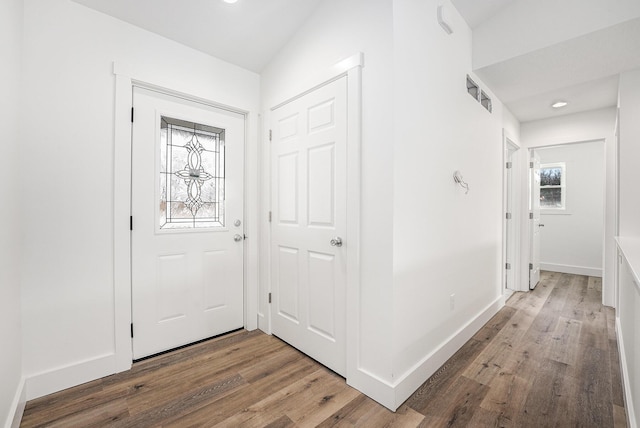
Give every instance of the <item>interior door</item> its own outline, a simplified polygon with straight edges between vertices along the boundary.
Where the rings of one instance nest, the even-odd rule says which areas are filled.
[[[541,225],[540,220],[540,159],[538,154],[532,150],[531,162],[530,191],[531,196],[530,205],[530,232],[531,252],[530,273],[529,288],[533,290],[540,280],[540,229]]]
[[[348,243],[346,232],[346,158],[347,127],[346,76],[275,109],[272,116],[271,170],[272,205],[272,241],[271,246],[273,307],[271,313],[273,334],[279,337],[343,376],[346,374],[346,348],[345,344],[346,326],[346,247]]]
[[[243,261],[243,214],[244,116],[220,109],[140,88],[133,88],[134,121],[132,131],[132,196],[131,207],[133,356],[137,359],[242,327],[244,322]]]

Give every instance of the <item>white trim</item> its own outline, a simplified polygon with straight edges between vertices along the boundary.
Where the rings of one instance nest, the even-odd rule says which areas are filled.
[[[619,316],[617,314],[616,319],[616,334],[618,346],[618,352],[620,357],[620,361],[625,401],[625,409],[627,413],[627,421],[629,425],[629,428],[639,428],[635,414],[634,404],[631,388],[631,382],[629,374],[623,338],[621,325]]]
[[[9,409],[9,413],[5,422],[4,425],[5,428],[19,428],[27,401],[26,392],[26,380],[23,376],[20,380],[10,407]]]
[[[43,372],[29,376],[26,380],[26,397],[28,401],[55,392],[113,374],[116,361],[116,354],[108,354]]]
[[[132,102],[132,83],[129,77],[116,74],[114,161],[114,224],[113,228],[114,238],[114,329],[116,364],[115,371],[119,372],[131,369],[133,356],[132,351],[132,343],[130,335],[131,313],[131,244],[129,224],[131,193],[131,136],[132,128],[130,117]]]
[[[570,274],[581,275],[596,277],[602,277],[603,272],[602,268],[587,267],[579,266],[567,265],[541,262],[540,265],[541,270],[564,273]]]
[[[249,177],[256,178],[252,169],[254,156],[252,150],[250,125],[252,118],[249,111],[179,91],[146,79],[140,79],[130,76],[131,70],[125,65],[114,62],[113,69],[116,79],[115,119],[114,192],[114,267],[115,365],[115,372],[130,370],[132,363],[132,341],[130,335],[131,313],[131,241],[128,218],[131,214],[131,117],[133,86],[146,88],[184,99],[231,111],[245,116],[245,176],[244,217],[245,233],[249,238],[245,242],[243,270],[244,286],[244,326],[248,331],[257,328],[257,281],[258,239],[251,238],[254,232],[257,238],[258,232],[258,220],[252,211],[257,211],[251,197],[257,194],[257,180],[253,181]]]
[[[520,145],[510,136],[504,127],[502,133],[503,144],[502,183],[502,262],[499,268],[499,272],[501,272],[501,290],[504,295],[511,295],[513,291],[522,291],[518,274],[520,266],[519,260],[520,248],[519,250],[520,236],[520,211],[519,198],[520,188],[518,179],[520,168],[519,162]],[[511,231],[513,235],[513,247],[510,252],[512,257],[511,264],[511,275],[513,282],[511,289],[507,289],[507,278],[506,265],[508,256],[507,251],[507,230],[508,222],[511,222]],[[506,217],[509,208],[507,203],[510,202],[511,208],[511,218],[509,221]],[[506,169],[506,163],[511,161],[511,169]],[[510,190],[509,195],[506,193]]]

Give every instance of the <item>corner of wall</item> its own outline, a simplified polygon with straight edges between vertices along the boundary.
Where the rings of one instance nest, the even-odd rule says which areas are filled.
[[[19,428],[22,418],[26,404],[27,399],[26,392],[26,382],[24,377],[22,377],[17,389],[15,396],[13,400],[10,408],[10,412],[4,425],[7,428]]]
[[[397,409],[431,376],[488,322],[505,304],[505,296],[501,295],[446,340],[431,353],[427,355],[400,378],[394,386],[395,401],[392,410]]]

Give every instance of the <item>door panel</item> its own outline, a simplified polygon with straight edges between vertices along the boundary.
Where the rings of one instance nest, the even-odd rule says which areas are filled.
[[[134,358],[140,358],[242,327],[244,322],[243,265],[243,241],[234,241],[234,235],[243,236],[244,116],[146,89],[134,88],[133,98],[135,115],[132,132],[132,291],[133,347]],[[240,225],[235,227],[235,219],[241,220]]]
[[[311,92],[273,111],[271,152],[272,160],[272,293],[273,297],[272,326],[273,333],[343,376],[346,371],[346,347],[345,343],[346,321],[346,246],[348,242],[346,234],[346,144],[347,138],[346,81],[344,77]],[[333,246],[330,241],[339,236],[344,242],[344,246]]]

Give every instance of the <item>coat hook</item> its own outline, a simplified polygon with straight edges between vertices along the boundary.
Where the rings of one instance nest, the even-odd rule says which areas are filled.
[[[453,175],[453,176],[455,183],[459,184],[461,187],[465,189],[465,194],[468,194],[469,190],[469,186],[464,180],[460,171],[455,171]]]

